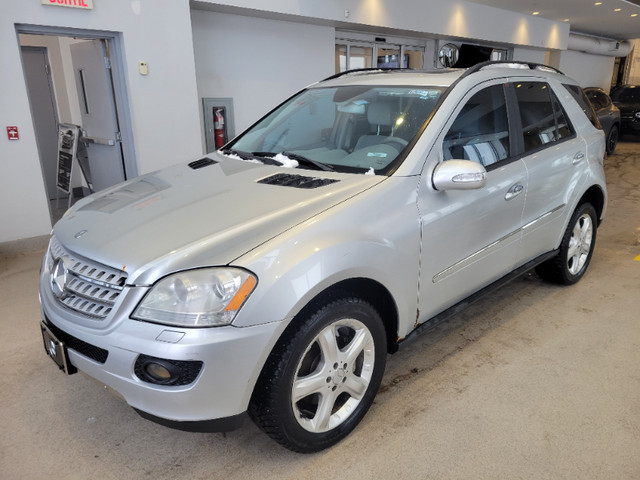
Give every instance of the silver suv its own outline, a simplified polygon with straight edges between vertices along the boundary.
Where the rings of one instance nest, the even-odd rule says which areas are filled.
[[[409,338],[436,325],[474,299],[533,267],[543,279],[573,285],[586,273],[606,204],[603,133],[592,125],[582,109],[590,108],[576,82],[547,66],[490,62],[465,70],[416,71],[386,70],[345,72],[313,85],[283,103],[222,149],[200,159],[140,177],[79,201],[55,227],[42,269],[40,291],[44,348],[66,374],[82,371],[117,392],[143,417],[176,428],[195,431],[229,430],[238,427],[247,413],[265,432],[287,448],[305,453],[334,445],[356,427],[372,403],[382,379],[386,356]]]

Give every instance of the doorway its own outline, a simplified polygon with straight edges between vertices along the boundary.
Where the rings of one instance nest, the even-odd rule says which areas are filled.
[[[24,72],[42,171],[52,223],[56,222],[70,205],[87,194],[107,188],[137,175],[137,169],[129,109],[123,71],[121,38],[116,34],[91,31],[76,31],[54,30],[47,27],[21,27],[17,28],[20,43]],[[63,130],[60,125],[78,125],[78,156],[73,158],[70,185],[60,187],[58,159]]]

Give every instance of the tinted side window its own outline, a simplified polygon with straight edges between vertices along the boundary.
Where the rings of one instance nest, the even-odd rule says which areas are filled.
[[[605,93],[598,91],[596,92],[595,92],[597,96],[599,104],[601,108],[605,108],[609,106],[611,102],[610,98]]]
[[[509,157],[509,134],[506,103],[502,85],[494,85],[478,92],[471,97],[461,110],[445,137],[443,144],[444,159],[463,159],[475,161],[485,166],[494,164]]]
[[[600,128],[600,125],[594,110],[592,106],[586,96],[583,90],[579,86],[567,84],[563,84],[579,105],[587,116],[592,124],[597,128]]]
[[[563,111],[558,101],[548,84],[540,82],[523,82],[516,85],[516,94],[518,101],[523,131],[525,152],[530,151],[568,136],[572,133]]]

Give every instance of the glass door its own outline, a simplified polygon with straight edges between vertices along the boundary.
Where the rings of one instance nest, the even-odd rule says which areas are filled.
[[[380,45],[376,45],[376,66],[379,68],[401,68],[400,47],[398,46],[386,45],[382,46]]]

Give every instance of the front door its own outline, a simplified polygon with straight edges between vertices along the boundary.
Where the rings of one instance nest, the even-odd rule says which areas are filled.
[[[527,183],[527,172],[523,161],[511,155],[512,149],[510,132],[503,84],[477,87],[460,103],[448,125],[438,139],[431,154],[439,161],[458,160],[471,160],[482,164],[487,171],[486,186],[476,190],[435,191],[430,185],[432,177],[424,175],[419,201],[422,241],[419,298],[420,323],[502,277],[514,268],[521,236],[522,216],[525,202]]]
[[[107,51],[107,41],[102,39],[81,41],[70,46],[82,121],[83,141],[86,145],[91,180],[94,190],[98,191],[125,180],[126,176],[121,145],[119,122],[115,103],[110,60]]]

